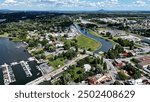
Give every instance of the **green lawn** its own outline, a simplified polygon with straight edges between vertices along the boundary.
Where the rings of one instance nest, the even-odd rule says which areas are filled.
[[[8,37],[8,35],[9,34],[5,33],[1,35],[0,36],[1,37]]]
[[[64,58],[59,58],[53,61],[50,61],[49,64],[51,66],[55,69],[56,69],[60,68],[58,66],[62,67],[65,63],[65,62]]]
[[[22,40],[18,38],[13,38],[12,41],[15,42],[21,42]]]
[[[86,35],[81,35],[77,37],[78,44],[79,48],[86,49],[87,50],[91,49],[91,51],[94,51],[101,47],[101,44],[93,39],[90,38],[85,36]]]
[[[92,30],[90,29],[88,29],[88,32],[93,35],[99,37],[100,37],[100,35]]]

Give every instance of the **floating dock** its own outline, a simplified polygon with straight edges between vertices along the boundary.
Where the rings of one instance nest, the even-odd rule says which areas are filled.
[[[25,71],[27,77],[32,77],[32,74],[30,70],[31,70],[31,69],[28,64],[28,63],[24,61],[20,61],[21,66],[22,66],[24,71]]]
[[[6,64],[2,65],[2,69],[4,81],[5,86],[6,85],[10,85],[8,84],[12,83],[16,81],[15,76],[11,67],[5,63]]]

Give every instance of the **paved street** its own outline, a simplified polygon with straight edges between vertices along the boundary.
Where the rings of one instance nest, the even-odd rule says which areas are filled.
[[[123,58],[115,59],[121,61],[126,61],[130,63],[136,68],[138,67],[134,66],[136,65],[130,61],[130,60],[134,58],[138,58],[143,57],[149,55],[149,54],[145,55],[141,55],[135,56],[128,58]],[[140,69],[139,70],[146,74],[150,74],[150,73],[147,72],[142,69],[137,68]]]
[[[80,56],[74,59],[68,63],[64,66],[50,73],[36,79],[35,80],[28,83],[25,85],[37,85],[45,80],[50,80],[52,76],[53,77],[56,76],[61,73],[65,71],[66,70],[68,69],[63,70],[65,69],[63,68],[67,68],[72,65],[76,64],[76,60],[77,61],[84,58],[88,56],[89,55],[80,55]]]
[[[107,67],[108,71],[112,78],[112,81],[115,82],[116,78],[117,70],[112,64],[109,60],[109,59],[102,58],[105,60],[103,61],[107,63]],[[92,55],[93,55],[93,53],[88,51],[86,51],[87,54]],[[100,58],[102,57],[98,54],[94,54],[95,56]]]

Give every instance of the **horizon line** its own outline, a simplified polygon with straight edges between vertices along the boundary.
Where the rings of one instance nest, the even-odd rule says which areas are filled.
[[[31,10],[25,10],[21,9],[23,10],[19,9],[21,10],[17,9],[0,9],[1,12],[2,10],[5,11],[48,11],[46,12],[51,11],[60,11],[65,12],[63,11],[68,12],[72,12],[72,11],[76,12],[77,11],[77,12],[82,11],[83,12],[84,11],[88,12],[86,11],[150,11],[150,10],[109,10],[103,9],[95,10],[33,10],[35,9]]]

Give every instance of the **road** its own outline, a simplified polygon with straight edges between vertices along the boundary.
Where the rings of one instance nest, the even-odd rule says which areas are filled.
[[[53,77],[54,77],[58,75],[68,69],[63,70],[65,69],[63,68],[68,68],[69,66],[77,64],[76,63],[76,61],[80,60],[90,55],[93,55],[93,52],[87,51],[86,50],[86,55],[81,55],[74,59],[70,61],[62,67],[48,74],[42,76],[26,84],[27,85],[37,85],[46,80],[50,80],[52,76]],[[110,75],[111,75],[113,83],[114,81],[115,83],[115,78],[117,73],[117,69],[115,68],[109,60],[104,58],[104,62],[108,63],[107,64],[107,67]],[[102,57],[98,54],[94,54],[95,56],[100,58]],[[84,51],[80,49],[79,51],[83,52],[81,51]]]
[[[46,80],[50,80],[52,76],[53,77],[54,77],[58,75],[68,69],[63,70],[65,69],[63,68],[68,68],[69,66],[77,64],[76,63],[76,61],[80,60],[90,55],[93,55],[93,52],[87,51],[86,50],[86,55],[81,55],[78,57],[70,61],[64,66],[50,73],[36,79],[35,80],[28,83],[25,85],[37,85],[42,82]],[[112,81],[115,82],[116,80],[117,69],[115,68],[109,60],[110,59],[105,59],[104,57],[104,62],[108,63],[107,64],[107,67],[108,71],[112,78]],[[139,55],[141,56],[131,57],[132,58],[117,59],[118,60],[123,60],[130,61],[130,59],[134,58],[138,58],[146,55]],[[94,53],[95,56],[100,58],[102,57],[98,54]],[[81,51],[84,51],[80,49],[79,51],[83,52]],[[146,73],[145,70],[144,73]],[[142,69],[141,71],[143,71]]]
[[[116,76],[118,72],[117,70],[112,64],[109,60],[104,58],[104,62],[108,63],[107,64],[107,66],[110,76],[111,74],[112,80],[114,83],[116,80]]]
[[[139,55],[127,58],[119,58],[115,60],[122,60],[129,61],[134,58],[138,58],[150,55],[148,54],[144,54],[146,55]]]
[[[115,59],[121,61],[126,61],[132,64],[133,66],[141,71],[146,74],[150,74],[142,69],[137,68],[134,63],[133,64],[130,60],[134,58],[138,58],[143,57],[149,55],[149,54],[145,55],[140,55],[128,58],[123,58]]]
[[[109,60],[110,59],[107,59],[103,58],[103,61],[106,62],[107,66],[107,69],[112,78],[112,81],[115,82],[116,80],[116,74],[118,73],[117,70]],[[93,55],[93,52],[87,51],[86,50],[86,54]],[[102,57],[98,54],[94,53],[95,56],[100,58]],[[79,51],[84,51],[80,49]]]
[[[72,65],[76,64],[76,61],[80,60],[90,55],[81,55],[76,58],[70,61],[66,64],[64,64],[66,65],[50,73],[40,77],[26,84],[27,85],[37,85],[46,80],[50,80],[52,76],[53,77],[54,77],[58,75],[68,69],[63,70],[65,69],[63,68],[67,68]]]

